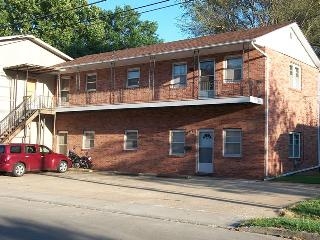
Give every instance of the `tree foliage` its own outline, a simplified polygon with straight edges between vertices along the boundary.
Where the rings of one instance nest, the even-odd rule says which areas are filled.
[[[128,6],[122,8],[118,7],[113,11],[107,11],[93,5],[89,6],[86,0],[27,0],[23,1],[19,0],[0,0],[0,36],[4,36],[20,34],[31,34],[39,38],[69,55],[73,57],[77,57],[90,54],[127,48],[157,43],[162,41],[156,33],[158,25],[154,22],[140,20],[140,14]]]
[[[195,0],[183,4],[185,12],[183,16],[184,24],[180,25],[181,29],[193,36],[204,35],[257,27],[286,22],[297,22],[312,45],[320,45],[320,0],[233,0]]]

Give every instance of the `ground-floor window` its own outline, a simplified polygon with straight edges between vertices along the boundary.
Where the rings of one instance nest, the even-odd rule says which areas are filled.
[[[81,148],[86,149],[90,149],[94,147],[94,142],[95,132],[93,131],[84,131],[83,136],[83,147]]]
[[[58,134],[58,152],[62,154],[65,154],[66,155],[68,150],[67,145],[68,132],[66,131],[59,131]]]
[[[138,130],[127,130],[125,131],[124,140],[124,150],[136,150],[138,147]]]
[[[301,147],[301,134],[297,132],[293,132],[289,133],[289,158],[300,158],[300,157],[301,151],[300,153]]]
[[[223,134],[224,147],[223,151],[223,155],[226,157],[241,157],[242,151],[242,130],[240,129],[224,129]]]
[[[180,156],[185,154],[185,131],[183,130],[171,130],[170,132],[170,136],[169,140],[170,144],[170,150],[169,154],[172,155],[176,155]]]

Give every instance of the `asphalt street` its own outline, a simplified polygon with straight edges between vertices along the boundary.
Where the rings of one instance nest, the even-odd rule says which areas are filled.
[[[72,240],[85,239],[220,239],[280,239],[276,237],[236,231],[232,228],[241,221],[252,217],[275,216],[277,211],[288,204],[310,197],[320,195],[320,190],[318,186],[310,186],[239,180],[221,180],[209,178],[177,179],[146,177],[134,177],[95,173],[69,172],[65,174],[48,173],[40,174],[27,174],[20,178],[16,178],[4,175],[0,176],[0,239],[68,239]]]

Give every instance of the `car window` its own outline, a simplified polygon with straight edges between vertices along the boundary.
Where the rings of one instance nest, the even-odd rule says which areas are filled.
[[[21,146],[15,145],[17,146],[10,146],[10,153],[21,153]]]
[[[40,153],[45,154],[47,154],[51,152],[51,151],[48,147],[41,145],[40,148]]]
[[[5,153],[5,146],[4,145],[0,145],[0,153]]]
[[[34,146],[26,146],[25,149],[25,153],[36,153],[36,147]]]

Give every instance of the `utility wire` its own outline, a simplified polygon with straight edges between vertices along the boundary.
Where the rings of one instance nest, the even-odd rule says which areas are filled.
[[[140,12],[135,12],[139,15],[146,13],[147,13],[164,9],[175,6],[190,2],[195,1],[193,0],[184,0],[186,1],[181,1],[181,2],[169,5],[147,10]],[[150,4],[137,7],[128,9],[125,9],[121,11],[117,12],[117,14],[121,13],[120,14],[137,10],[138,9],[144,8],[158,4],[170,1],[172,0],[165,0],[163,1],[162,1]],[[88,25],[95,25],[101,23],[101,21],[97,21],[95,22],[90,22],[86,24]],[[102,20],[98,18],[100,17],[98,16],[95,18],[87,19],[87,20],[91,21],[98,20]],[[114,15],[114,12],[110,13],[108,13],[107,16],[111,16]],[[81,23],[80,21],[79,23]]]
[[[13,25],[18,24],[26,23],[27,22],[34,21],[45,18],[50,17],[61,14],[62,13],[79,9],[89,6],[93,5],[107,1],[108,0],[99,0],[97,1],[83,5],[72,8],[66,10],[60,11],[62,12],[57,12],[45,15],[35,17],[30,20],[15,21],[13,24]],[[0,24],[0,28],[4,28],[9,26],[12,25],[12,24],[2,24],[1,26]]]
[[[50,18],[56,15],[60,15],[60,14],[75,10],[76,10],[89,6],[101,3],[106,1],[108,0],[100,0],[91,3],[79,6],[65,10],[62,11],[49,14],[40,16],[36,16],[36,17],[29,20],[15,21],[13,24],[13,25],[20,24],[28,22],[32,22],[37,20],[46,18]],[[119,12],[122,13],[129,11],[136,10],[160,4],[170,1],[172,0],[163,0],[157,2],[141,6],[134,8],[129,9],[131,10],[126,10]],[[4,25],[0,25],[0,29],[1,27],[2,29],[8,27],[12,24],[2,24]]]

